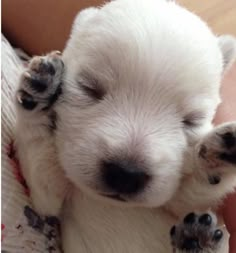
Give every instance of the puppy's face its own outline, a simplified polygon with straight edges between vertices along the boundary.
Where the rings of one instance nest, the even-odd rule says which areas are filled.
[[[145,206],[160,206],[171,198],[179,186],[183,172],[183,164],[186,159],[187,150],[191,149],[198,138],[209,129],[219,99],[218,92],[223,63],[222,56],[217,40],[203,23],[196,17],[172,3],[153,1],[132,5],[132,1],[115,1],[98,10],[91,9],[81,13],[75,22],[71,38],[63,55],[66,68],[63,93],[57,109],[58,117],[57,141],[60,160],[68,176],[76,186],[94,196],[118,203]],[[172,16],[171,21],[167,17],[168,11]]]

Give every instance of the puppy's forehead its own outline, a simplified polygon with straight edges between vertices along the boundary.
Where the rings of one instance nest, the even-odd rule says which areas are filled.
[[[75,25],[72,35],[64,54],[65,58],[69,65],[69,69],[73,69],[75,73],[83,70],[84,68],[93,75],[96,75],[98,79],[106,80],[112,85],[113,81],[116,86],[131,86],[135,85],[144,86],[151,86],[155,85],[167,87],[174,90],[179,89],[181,93],[188,90],[192,92],[203,92],[207,93],[213,90],[212,87],[220,83],[220,75],[222,71],[222,57],[215,37],[206,25],[199,18],[180,7],[172,3],[167,3],[163,1],[137,1],[137,2],[125,0],[126,1],[114,1],[99,10],[87,23]],[[68,60],[75,57],[77,61]]]

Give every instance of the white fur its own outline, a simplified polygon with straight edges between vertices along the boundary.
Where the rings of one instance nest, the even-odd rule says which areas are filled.
[[[39,122],[29,122],[25,119],[19,118],[17,132],[20,159],[27,179],[33,192],[33,199],[38,210],[45,214],[60,214],[62,218],[63,245],[65,253],[119,253],[123,252],[132,253],[170,253],[169,228],[187,213],[194,210],[205,210],[216,207],[222,199],[236,184],[236,177],[226,176],[221,184],[212,187],[199,171],[198,163],[195,159],[195,144],[212,129],[211,122],[220,101],[219,89],[223,71],[223,62],[228,63],[230,54],[226,54],[227,60],[223,60],[225,50],[221,51],[225,44],[221,39],[220,46],[218,40],[203,21],[193,14],[172,2],[161,0],[116,0],[99,9],[93,8],[81,12],[75,20],[71,36],[62,57],[66,67],[64,81],[63,94],[55,108],[59,117],[55,139],[42,128],[42,117],[47,122],[47,117],[35,115]],[[125,159],[129,156],[141,157],[150,164],[147,169],[153,179],[146,189],[135,197],[126,197],[129,202],[119,203],[100,196],[106,190],[99,178],[99,160],[119,156]],[[95,103],[78,88],[78,81],[89,85],[91,79],[96,81],[106,92],[105,100]],[[197,112],[199,125],[193,129],[184,128],[182,121],[184,117],[193,112]],[[224,248],[216,252],[226,252]],[[25,113],[20,110],[19,115]]]

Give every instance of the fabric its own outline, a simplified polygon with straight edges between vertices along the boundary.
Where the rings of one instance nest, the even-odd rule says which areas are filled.
[[[54,217],[41,217],[32,209],[30,199],[30,192],[24,179],[21,174],[20,165],[15,155],[14,142],[14,130],[16,118],[16,115],[14,107],[14,94],[19,80],[19,76],[28,62],[23,63],[17,55],[4,36],[2,36],[2,78],[1,82],[2,86],[2,92],[1,96],[2,100],[2,177],[2,218],[1,222],[2,238],[2,253],[47,253],[45,252],[56,253],[60,252],[59,247],[59,238],[58,234],[59,228],[59,221]]]

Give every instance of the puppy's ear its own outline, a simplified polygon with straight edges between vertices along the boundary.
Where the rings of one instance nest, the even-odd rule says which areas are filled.
[[[229,68],[236,59],[236,38],[232,36],[228,35],[223,35],[218,38],[218,43],[222,52],[223,58],[223,64],[224,72]]]

